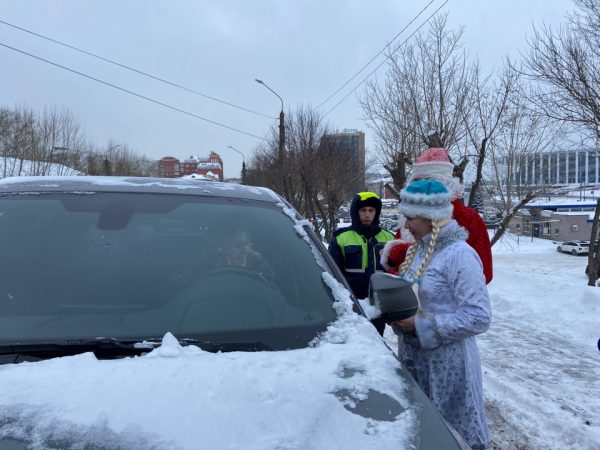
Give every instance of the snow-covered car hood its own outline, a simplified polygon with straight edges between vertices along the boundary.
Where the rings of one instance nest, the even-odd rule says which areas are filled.
[[[182,347],[172,335],[167,334],[160,347],[143,356],[114,360],[99,360],[91,353],[42,361],[0,366],[0,382],[5,388],[0,393],[0,437],[26,437],[33,443],[61,442],[110,448],[253,449],[400,448],[408,446],[416,418],[405,397],[405,387],[397,372],[400,365],[365,318],[355,316],[353,333],[348,333],[348,325],[333,324],[324,337],[311,348],[272,352],[209,353],[192,346]],[[375,407],[375,401],[385,408]]]

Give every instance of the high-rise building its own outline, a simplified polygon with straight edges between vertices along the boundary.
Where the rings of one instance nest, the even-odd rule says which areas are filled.
[[[340,132],[332,134],[324,135],[321,141],[321,145],[325,145],[333,149],[340,154],[343,158],[347,158],[348,164],[343,164],[351,172],[346,175],[353,180],[352,189],[355,192],[360,192],[366,190],[365,175],[365,133],[354,129],[345,129]],[[334,166],[331,170],[335,170]]]
[[[513,171],[516,180],[523,184],[535,183],[554,184],[595,184],[600,183],[599,168],[599,150],[561,150],[528,155],[513,161]]]

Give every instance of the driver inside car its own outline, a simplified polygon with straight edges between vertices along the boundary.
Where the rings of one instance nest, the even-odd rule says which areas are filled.
[[[218,266],[233,266],[242,267],[256,272],[267,280],[272,282],[275,277],[273,270],[261,254],[254,250],[250,234],[246,228],[238,227],[232,231],[223,235],[219,241],[218,252],[219,257],[218,262]]]

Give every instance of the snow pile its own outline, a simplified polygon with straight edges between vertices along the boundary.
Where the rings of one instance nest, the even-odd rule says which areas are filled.
[[[202,448],[288,449],[361,448],[393,449],[408,446],[415,422],[414,412],[408,408],[392,422],[368,419],[347,411],[352,405],[352,398],[363,399],[371,388],[395,398],[405,408],[408,404],[397,381],[397,362],[389,356],[387,348],[379,343],[376,333],[365,319],[353,314],[346,314],[344,319],[333,324],[315,347],[284,352],[228,353],[211,354],[192,346],[182,348],[171,334],[166,335],[161,346],[145,356],[112,361],[98,360],[90,353],[38,362],[0,366],[0,379],[3,385],[11,387],[0,392],[0,436],[26,436],[38,443],[50,438],[67,441],[74,446],[99,445],[104,447],[136,449],[171,448],[193,449]],[[351,392],[351,398],[341,399],[335,394],[340,391]]]
[[[331,288],[335,301],[333,306],[340,316],[305,349],[271,352],[254,352],[210,353],[193,346],[182,347],[170,332],[165,335],[160,346],[143,356],[113,360],[97,360],[92,353],[37,362],[0,366],[0,383],[11,388],[0,391],[0,437],[23,437],[41,448],[50,440],[61,443],[67,448],[104,447],[119,449],[195,449],[200,448],[247,449],[412,448],[416,425],[416,415],[404,393],[406,387],[397,375],[398,363],[367,319],[354,313],[348,291],[329,274],[323,273],[324,282]],[[358,401],[367,399],[370,391],[377,391],[396,402],[402,410],[388,420],[375,420],[352,412]]]
[[[60,164],[54,163],[25,160],[21,160],[13,158],[0,157],[0,178],[19,176],[31,176],[35,175],[54,176],[62,176],[81,175],[81,173],[69,167]]]

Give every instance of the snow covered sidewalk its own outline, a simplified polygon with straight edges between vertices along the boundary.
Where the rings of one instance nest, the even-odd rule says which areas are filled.
[[[493,320],[490,329],[478,338],[484,373],[484,392],[493,441],[495,449],[600,449],[600,354],[596,344],[600,336],[600,288],[587,286],[587,279],[584,272],[588,257],[559,254],[553,241],[509,236],[494,247],[494,281],[488,286],[493,310]],[[385,339],[394,348],[396,339],[388,328]]]
[[[556,244],[546,240],[522,238],[507,236],[494,250],[495,277],[489,287],[494,314],[491,329],[479,339],[484,367],[484,388],[494,441],[497,448],[550,449],[600,449],[600,354],[596,343],[600,335],[600,288],[587,286],[587,279],[584,273],[587,262],[587,256],[576,257],[556,252]]]

